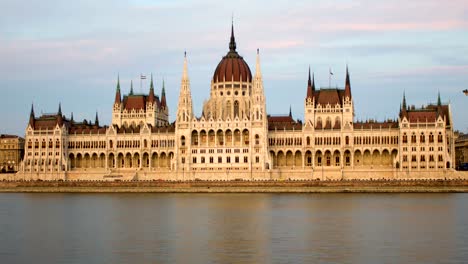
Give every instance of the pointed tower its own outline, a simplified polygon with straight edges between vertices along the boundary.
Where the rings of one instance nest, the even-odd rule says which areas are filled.
[[[95,121],[94,125],[98,127],[99,127],[99,124],[98,113],[96,110]]]
[[[73,112],[71,112],[70,123],[72,123],[73,125],[74,121]]]
[[[114,104],[120,104],[121,102],[121,96],[120,85],[119,74],[118,77],[116,91],[115,100]]]
[[[133,95],[134,94],[133,87],[133,82],[131,79],[131,84],[130,91],[129,95]]]
[[[309,65],[308,78],[307,91],[307,95],[306,99],[310,98],[312,99],[314,95],[315,89],[315,87],[314,80],[311,80],[311,72],[310,67]]]
[[[63,125],[63,117],[61,107],[61,103],[59,103],[59,105],[57,115],[57,122],[60,127]]]
[[[155,100],[154,88],[153,79],[153,74],[151,74],[150,88],[148,97],[148,101],[151,105],[152,106],[154,104]]]
[[[309,128],[313,129],[314,126],[313,126],[315,118],[315,108],[314,110],[315,102],[315,85],[314,74],[313,74],[311,79],[311,70],[309,65],[308,75],[307,88],[307,92],[305,100],[305,123]]]
[[[116,125],[120,127],[122,124],[122,113],[123,107],[121,94],[120,83],[120,78],[118,74],[116,89],[115,99],[113,107],[112,116],[112,125]]]
[[[406,100],[405,91],[403,94],[403,98],[401,107],[400,112],[400,118],[406,117],[407,115],[407,107]]]
[[[255,74],[253,78],[253,93],[252,100],[251,104],[253,108],[253,113],[254,117],[252,119],[256,121],[261,121],[266,127],[266,103],[264,93],[263,78],[262,78],[260,58],[259,49],[257,49],[256,62],[256,69]]]
[[[163,108],[167,108],[166,96],[165,89],[165,85],[164,78],[162,84],[161,100],[161,107]]]
[[[29,125],[34,129],[35,118],[34,107],[33,109],[33,104],[31,104],[31,108],[29,121]]]
[[[346,74],[345,91],[345,97],[349,98],[351,101],[352,96],[351,95],[351,89],[349,73],[348,69],[348,65],[346,65]]]
[[[343,102],[343,119],[341,124],[341,128],[346,128],[353,129],[354,109],[354,105],[351,90],[350,77],[348,69],[348,65],[346,65],[346,75],[345,88]]]
[[[187,59],[186,52],[184,52],[183,74],[182,75],[180,92],[177,113],[177,128],[188,128],[188,125],[191,121],[193,117],[192,96],[191,95],[189,76],[188,78]]]
[[[407,110],[406,98],[405,93],[404,91],[403,95],[402,110],[406,110],[405,111]]]
[[[256,149],[256,153],[255,162],[249,166],[257,167],[258,169],[265,170],[267,164],[271,164],[267,149],[268,145],[268,120],[266,110],[266,101],[264,93],[263,77],[262,76],[259,49],[257,49],[256,65],[256,69],[255,74],[253,78],[253,96],[251,97],[252,113],[252,118],[250,138],[250,142],[254,142],[254,146]],[[254,160],[253,156],[250,160]]]

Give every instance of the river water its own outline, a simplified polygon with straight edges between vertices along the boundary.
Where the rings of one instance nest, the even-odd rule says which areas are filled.
[[[468,194],[122,194],[0,194],[0,263],[468,263]]]

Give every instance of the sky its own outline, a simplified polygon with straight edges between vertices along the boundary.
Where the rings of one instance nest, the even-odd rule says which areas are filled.
[[[135,0],[131,1],[103,0],[64,1],[56,0],[0,0],[0,133],[24,135],[32,102],[36,113],[56,113],[60,102],[67,118],[73,112],[75,120],[93,120],[97,110],[101,124],[110,124],[117,78],[120,74],[122,93],[128,93],[133,79],[135,92],[148,92],[149,80],[143,82],[140,89],[140,74],[154,75],[155,89],[159,94],[164,78],[171,122],[175,117],[183,66],[184,51],[187,51],[189,73],[195,114],[201,116],[202,104],[209,96],[211,78],[218,63],[227,52],[232,18],[234,22],[237,50],[255,72],[256,49],[260,49],[261,63],[268,113],[272,115],[288,114],[291,105],[294,118],[303,120],[308,68],[314,72],[317,87],[328,87],[330,68],[333,73],[331,81],[332,86],[344,87],[346,64],[349,68],[356,120],[397,118],[404,91],[409,105],[419,106],[435,103],[439,91],[443,103],[451,103],[455,129],[468,133],[468,97],[461,92],[468,87],[468,0],[415,0],[375,1],[328,0],[266,1],[239,0],[227,2],[216,0]]]

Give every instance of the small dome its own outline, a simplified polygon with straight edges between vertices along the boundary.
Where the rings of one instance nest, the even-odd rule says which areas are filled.
[[[233,27],[232,26],[229,48],[230,49],[226,56],[221,60],[216,69],[213,76],[213,82],[216,83],[227,81],[230,82],[251,81],[252,77],[250,69],[248,65],[241,56],[237,53]]]

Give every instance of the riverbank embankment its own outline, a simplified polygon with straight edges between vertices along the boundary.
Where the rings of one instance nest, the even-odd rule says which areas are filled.
[[[436,193],[459,192],[468,192],[468,180],[368,180],[322,181],[314,180],[312,181],[187,181],[183,182],[179,181],[86,181],[4,181],[0,182],[0,192],[54,193],[114,193],[118,192],[127,193],[412,193]]]

